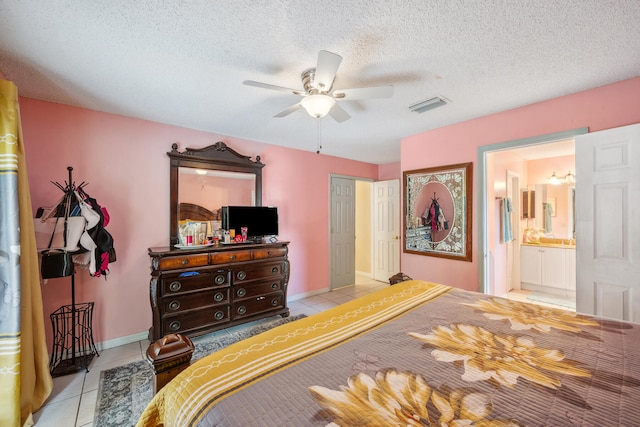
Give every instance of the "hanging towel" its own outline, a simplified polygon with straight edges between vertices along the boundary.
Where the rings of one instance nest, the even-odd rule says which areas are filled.
[[[505,243],[514,240],[512,229],[512,203],[510,198],[504,197],[502,205],[502,222],[503,240]]]
[[[549,234],[552,230],[552,219],[553,209],[551,204],[549,203],[544,203],[544,215],[545,213],[544,220],[545,232]]]

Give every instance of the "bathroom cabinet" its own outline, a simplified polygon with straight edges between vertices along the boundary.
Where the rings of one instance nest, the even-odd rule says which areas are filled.
[[[576,274],[575,247],[554,247],[535,244],[521,246],[521,280],[523,289],[527,289],[527,285],[544,286],[544,287],[568,291],[575,291],[576,285]]]

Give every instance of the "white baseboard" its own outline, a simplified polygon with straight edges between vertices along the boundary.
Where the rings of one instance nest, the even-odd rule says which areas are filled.
[[[374,277],[372,272],[368,272],[356,271],[356,275],[357,275],[373,279],[373,277]]]
[[[324,288],[326,289],[321,289],[303,293],[298,294],[291,296],[287,296],[287,302],[292,302],[309,297],[329,292],[331,290],[328,288]]]
[[[135,334],[126,336],[104,341],[96,344],[98,351],[106,350],[107,349],[116,347],[148,339],[148,331],[144,331]]]

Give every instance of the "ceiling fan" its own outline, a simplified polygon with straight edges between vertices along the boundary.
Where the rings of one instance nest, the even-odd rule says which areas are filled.
[[[287,108],[273,117],[284,117],[302,108],[306,110],[309,115],[316,118],[321,118],[328,114],[338,122],[343,122],[351,117],[342,107],[337,104],[336,100],[354,100],[391,97],[393,93],[393,86],[384,86],[333,90],[333,85],[337,70],[342,60],[341,56],[321,49],[319,53],[316,67],[305,70],[301,75],[304,90],[293,89],[250,80],[244,81],[245,85],[291,93],[303,97],[301,101]]]

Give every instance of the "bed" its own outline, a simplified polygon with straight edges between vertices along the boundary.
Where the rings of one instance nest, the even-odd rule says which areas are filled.
[[[232,345],[195,362],[159,391],[139,419],[137,426],[381,426],[385,425],[422,426],[477,426],[572,425],[591,426],[640,425],[640,325],[600,319],[466,291],[424,281],[410,280],[388,287],[316,315],[303,318]]]

